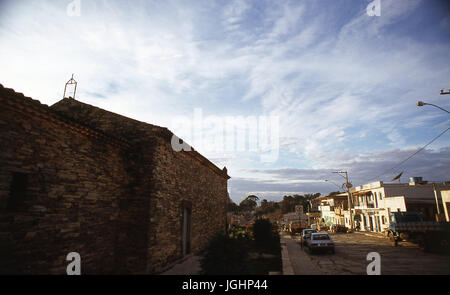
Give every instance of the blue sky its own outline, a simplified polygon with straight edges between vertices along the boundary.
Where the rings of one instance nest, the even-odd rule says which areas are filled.
[[[276,201],[286,194],[320,192],[324,194],[337,189],[325,179],[341,184],[341,178],[331,172],[337,169],[349,171],[353,184],[358,185],[377,180],[373,178],[407,157],[449,126],[450,120],[447,114],[431,106],[419,108],[415,104],[419,99],[450,110],[450,95],[439,95],[440,89],[450,89],[450,4],[446,1],[395,1],[381,0],[381,16],[367,16],[366,8],[370,1],[363,0],[291,1],[80,1],[80,16],[67,14],[67,6],[74,1],[4,1],[0,2],[0,83],[50,105],[62,98],[65,83],[73,72],[78,83],[77,99],[145,122],[168,127],[182,138],[189,138],[189,132],[174,126],[173,118],[179,116],[192,117],[195,109],[200,108],[204,116],[275,116],[279,118],[279,157],[268,164],[261,161],[257,152],[245,151],[221,152],[193,146],[221,168],[226,165],[230,174],[229,189],[231,198],[238,202],[250,193]],[[388,181],[397,173],[404,171],[404,182],[408,176],[423,176],[426,180],[441,181],[450,179],[450,131],[401,167],[381,176],[380,180]]]

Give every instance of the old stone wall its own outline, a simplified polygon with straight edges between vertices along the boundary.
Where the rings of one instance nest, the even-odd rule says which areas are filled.
[[[50,107],[0,86],[0,273],[65,274],[67,265],[66,256],[69,252],[78,252],[81,256],[81,270],[83,274],[98,273],[142,274],[159,272],[175,261],[183,257],[182,228],[183,206],[189,206],[191,213],[191,252],[198,253],[217,231],[225,231],[226,223],[227,181],[228,175],[195,151],[189,152],[174,152],[170,146],[171,132],[166,128],[141,122],[88,105],[72,99],[64,99]]]
[[[116,273],[115,252],[118,246],[119,197],[126,195],[125,190],[128,181],[123,154],[123,148],[92,137],[64,123],[45,111],[40,111],[27,106],[23,100],[20,109],[13,104],[14,97],[6,97],[4,93],[0,93],[0,259],[0,272],[10,274],[14,273],[65,274],[67,265],[66,256],[69,252],[78,252],[81,256],[82,273]],[[19,190],[19,199],[12,200],[11,190]],[[24,193],[20,194],[20,188],[24,188]]]
[[[219,231],[225,232],[226,226],[226,206],[228,198],[227,187],[227,178],[189,155],[190,152],[175,152],[167,141],[159,140],[154,153],[153,181],[154,185],[150,206],[151,217],[149,235],[148,272],[160,272],[164,266],[183,257],[182,242],[182,229],[183,203],[191,204],[191,249],[193,253],[197,253],[205,247],[211,237]]]
[[[225,230],[226,217],[227,185],[228,175],[196,152],[174,152],[170,144],[172,134],[168,129],[135,120],[71,99],[64,99],[50,107],[55,111],[76,121],[83,122],[92,127],[125,139],[132,144],[130,151],[135,159],[135,164],[130,164],[129,172],[133,174],[131,178],[130,189],[130,197],[135,198],[137,202],[128,210],[135,210],[122,218],[128,220],[128,227],[136,229],[135,241],[128,246],[141,249],[146,241],[145,255],[140,252],[141,261],[144,265],[135,266],[140,260],[136,260],[133,269],[150,273],[158,272],[172,262],[182,258],[182,230],[183,202],[190,204],[192,213],[191,244],[192,252],[197,252],[205,246],[211,236],[219,230]],[[148,216],[144,214],[143,210],[147,210]],[[149,208],[146,201],[151,202]],[[139,243],[135,242],[139,237]]]

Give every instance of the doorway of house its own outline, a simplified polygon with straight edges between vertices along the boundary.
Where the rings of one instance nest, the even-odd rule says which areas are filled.
[[[373,217],[371,216],[369,216],[369,225],[370,231],[374,231],[373,221]]]
[[[381,228],[380,217],[378,214],[376,217],[376,224],[377,232],[381,232]]]
[[[183,257],[191,252],[191,208],[187,206],[183,206],[183,225],[182,229],[183,241]]]

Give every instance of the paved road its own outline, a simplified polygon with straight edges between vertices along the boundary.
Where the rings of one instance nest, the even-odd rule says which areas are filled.
[[[299,275],[308,274],[354,274],[365,275],[367,266],[371,262],[366,260],[368,252],[378,252],[381,257],[381,274],[450,274],[450,256],[422,252],[416,245],[409,243],[405,243],[400,247],[393,247],[387,239],[380,237],[370,236],[360,233],[354,233],[352,234],[333,234],[332,236],[336,246],[336,254],[310,254],[307,249],[301,249],[298,237],[290,238],[290,236],[282,235],[282,242],[286,244],[290,261],[295,274]]]
[[[200,274],[201,270],[200,261],[200,257],[198,256],[191,256],[185,260],[175,265],[161,274],[162,275],[196,275]]]

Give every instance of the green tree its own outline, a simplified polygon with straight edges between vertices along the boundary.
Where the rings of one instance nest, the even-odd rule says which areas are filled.
[[[244,199],[239,205],[241,211],[253,211],[257,205],[257,201],[260,199],[256,196],[254,195],[250,195]]]
[[[282,212],[283,214],[291,212],[294,212],[295,208],[295,201],[294,197],[290,196],[284,196],[282,201],[281,202],[281,206]]]
[[[268,208],[269,204],[269,202],[265,199],[264,199],[261,201],[261,205],[260,205],[263,211],[264,210],[267,208]]]

